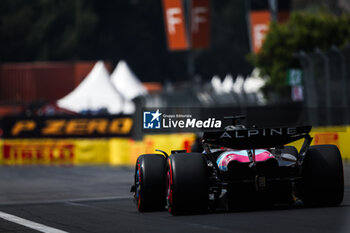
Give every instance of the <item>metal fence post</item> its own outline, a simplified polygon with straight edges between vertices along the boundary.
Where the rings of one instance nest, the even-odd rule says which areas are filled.
[[[314,53],[320,55],[323,60],[324,64],[324,68],[325,86],[325,91],[326,109],[326,121],[327,125],[330,125],[331,123],[331,114],[330,110],[331,106],[331,96],[330,92],[331,88],[330,83],[330,76],[329,59],[326,54],[322,52],[319,48],[316,48]]]
[[[310,124],[314,125],[318,125],[318,119],[317,115],[314,114],[315,110],[317,110],[318,106],[318,102],[316,93],[315,88],[314,71],[313,62],[309,55],[307,55],[304,51],[300,51],[297,55],[300,61],[304,71],[305,75],[304,79],[306,98],[306,106],[308,119]]]
[[[346,119],[348,118],[347,99],[347,85],[346,74],[347,76],[346,69],[346,59],[345,57],[335,45],[332,45],[331,50],[336,53],[340,57],[341,63],[341,75],[342,97],[341,107],[345,109],[346,115]],[[345,125],[348,122],[344,122]]]
[[[343,55],[345,59],[344,63],[345,65],[345,75],[346,83],[345,88],[347,105],[346,107],[348,115],[347,116],[347,123],[349,123],[350,121],[350,109],[349,111],[350,103],[350,82],[348,81],[350,78],[350,74],[348,66],[350,63],[350,44],[348,44],[342,49],[341,54]]]

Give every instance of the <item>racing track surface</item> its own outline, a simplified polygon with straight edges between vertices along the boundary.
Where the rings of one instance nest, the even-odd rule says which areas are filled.
[[[98,233],[107,232],[230,232],[243,233],[247,232],[272,233],[289,232],[293,233],[330,232],[350,232],[350,165],[345,165],[345,197],[341,206],[336,208],[312,208],[308,209],[302,208],[263,210],[227,213],[221,212],[187,216],[172,216],[166,212],[138,213],[132,200],[129,191],[133,178],[133,170],[128,168],[100,166],[96,167],[48,167],[35,166],[19,167],[0,167],[0,232],[39,232],[33,229],[33,224],[39,224],[43,232],[94,232]],[[4,220],[5,214],[10,214],[11,221]],[[22,226],[29,222],[32,228]]]

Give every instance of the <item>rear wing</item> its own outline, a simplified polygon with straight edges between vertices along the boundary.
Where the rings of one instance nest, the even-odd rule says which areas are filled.
[[[300,127],[287,127],[265,128],[258,128],[242,129],[221,131],[211,132],[205,132],[203,136],[203,143],[209,144],[211,145],[230,148],[235,149],[253,149],[270,148],[284,145],[303,138],[307,137],[312,127],[310,126],[302,126]]]

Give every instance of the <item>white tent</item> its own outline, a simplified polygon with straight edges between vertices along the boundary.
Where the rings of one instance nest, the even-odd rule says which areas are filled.
[[[57,105],[62,108],[72,111],[77,112],[81,112],[86,110],[95,111],[106,108],[110,114],[126,113],[130,113],[134,111],[134,109],[130,109],[130,107],[126,110],[124,110],[125,102],[124,104],[123,98],[117,91],[114,87],[109,78],[109,74],[105,66],[102,61],[98,61],[95,65],[92,70],[79,85],[70,93],[64,97],[57,101]]]
[[[242,75],[238,75],[236,78],[236,79],[233,85],[233,89],[235,93],[240,94],[244,92],[243,86],[245,81],[244,82],[244,77]]]
[[[251,76],[246,79],[243,87],[246,93],[258,93],[262,87],[266,84],[266,82],[261,76],[261,74],[260,69],[256,68],[252,71],[252,72]]]
[[[214,75],[211,80],[211,85],[213,89],[216,93],[221,93],[222,91],[222,85],[220,77],[218,75]]]
[[[229,93],[233,91],[234,82],[233,81],[233,76],[231,74],[227,74],[224,79],[221,85],[222,85],[222,88],[225,93]]]
[[[134,98],[138,96],[147,94],[147,91],[139,80],[136,76],[131,70],[125,61],[121,60],[116,67],[111,75],[111,80],[118,92],[121,93],[124,98],[128,100],[132,100]]]

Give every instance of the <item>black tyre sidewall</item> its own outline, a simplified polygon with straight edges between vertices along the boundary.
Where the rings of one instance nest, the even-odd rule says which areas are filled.
[[[316,207],[319,206],[338,206],[342,202],[344,193],[344,183],[342,159],[338,148],[334,145],[317,145],[310,147],[306,154],[302,169],[303,183],[302,198],[306,206]]]
[[[136,181],[137,169],[140,173],[140,200],[136,200],[139,211],[143,212],[148,211],[154,211],[163,210],[166,204],[166,158],[159,154],[146,154],[138,157],[136,165],[135,176],[135,183]],[[137,202],[140,201],[140,204]]]
[[[179,214],[196,213],[204,212],[208,207],[208,202],[209,198],[208,189],[209,188],[207,162],[205,156],[200,153],[180,153],[169,156],[169,168],[171,169],[172,185],[172,199],[169,205],[169,212],[175,215]]]

